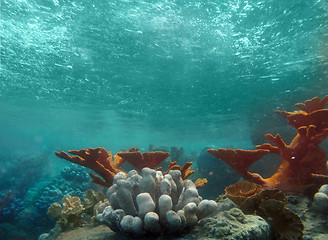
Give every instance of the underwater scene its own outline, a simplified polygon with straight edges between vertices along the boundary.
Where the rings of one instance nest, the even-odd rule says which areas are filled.
[[[328,239],[328,7],[328,0],[109,0],[0,0],[0,240],[44,240],[181,239],[271,240]]]

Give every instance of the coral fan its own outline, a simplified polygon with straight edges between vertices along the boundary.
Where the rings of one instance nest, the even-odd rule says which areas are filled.
[[[121,170],[117,169],[122,165],[124,161],[120,158],[116,158],[114,157],[114,161],[112,161],[112,155],[110,151],[106,151],[106,149],[98,147],[99,148],[89,148],[88,150],[84,149],[78,150],[68,150],[69,153],[77,156],[71,156],[67,153],[62,151],[60,152],[55,152],[56,156],[77,164],[88,168],[93,170],[103,178],[104,180],[101,179],[97,176],[91,173],[88,173],[92,179],[92,181],[99,184],[107,187],[111,185],[115,174]]]
[[[128,162],[140,172],[144,167],[154,168],[155,167],[165,160],[170,154],[167,152],[162,152],[158,151],[152,152],[146,152],[142,153],[139,151],[131,151],[131,148],[130,151],[126,152],[118,152],[117,155],[123,159],[123,160]]]
[[[71,162],[91,169],[103,178],[102,179],[92,173],[89,173],[93,182],[106,187],[110,187],[112,185],[114,177],[117,173],[121,172],[126,173],[119,169],[124,162],[128,162],[140,172],[144,167],[154,168],[165,160],[170,154],[169,152],[164,152],[158,151],[141,153],[138,148],[131,148],[125,152],[119,152],[115,154],[112,161],[112,153],[104,148],[99,147],[97,148],[93,148],[77,150],[69,150],[68,153],[62,151],[60,152],[55,152],[55,155]],[[195,171],[191,169],[192,162],[185,163],[182,167],[178,165],[176,161],[170,163],[168,167],[168,171],[163,174],[167,174],[171,170],[180,170],[182,174],[181,176],[183,180],[185,180],[192,175]],[[208,179],[204,178],[205,179],[197,179],[195,182],[197,188],[200,188],[206,185]],[[160,167],[155,170],[160,170],[163,168]],[[69,155],[69,153],[76,156]]]
[[[321,99],[317,97],[303,103],[295,104],[301,111],[292,112],[280,111],[275,111],[280,115],[288,119],[288,124],[297,129],[297,134],[289,145],[285,144],[279,134],[273,136],[270,134],[265,135],[268,140],[272,142],[275,146],[268,143],[256,146],[258,150],[224,149],[209,149],[208,152],[227,163],[239,173],[244,179],[261,185],[266,188],[275,188],[289,192],[303,192],[306,188],[317,184],[317,179],[327,179],[326,156],[325,152],[317,145],[328,136],[328,109],[323,109],[328,103],[328,95]],[[256,173],[250,173],[248,170],[252,164],[268,153],[274,153],[282,156],[282,161],[278,169],[274,175],[269,178],[265,179]]]
[[[108,187],[112,185],[113,179],[116,173],[123,171],[118,168],[126,161],[138,169],[142,169],[143,167],[148,166],[153,168],[159,164],[163,161],[169,156],[169,153],[161,152],[150,152],[142,153],[138,151],[138,148],[132,148],[127,152],[120,152],[114,156],[112,161],[112,153],[104,148],[99,147],[97,148],[93,148],[77,150],[70,150],[69,149],[68,153],[61,151],[62,152],[55,152],[56,156],[69,161],[88,168],[91,169],[103,178],[103,180],[94,174],[89,172],[89,174],[93,182],[103,186]],[[77,156],[70,156],[69,153]]]

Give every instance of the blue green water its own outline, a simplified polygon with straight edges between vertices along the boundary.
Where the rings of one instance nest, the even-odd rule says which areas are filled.
[[[147,145],[151,143],[163,145],[173,144],[197,147],[226,141],[229,136],[239,138],[240,133],[247,136],[248,121],[254,121],[255,112],[262,113],[264,108],[269,114],[282,105],[290,110],[295,102],[326,94],[327,82],[327,35],[328,21],[326,1],[174,1],[64,1],[49,0],[9,1],[1,0],[1,77],[0,100],[2,112],[0,120],[5,139],[10,135],[19,139],[22,132],[28,142],[38,145],[40,140],[46,146],[61,148],[102,145],[117,150],[121,147]]]
[[[249,148],[253,146],[253,135],[262,135],[280,128],[285,122],[275,122],[274,109],[295,110],[293,104],[317,96],[321,97],[327,94],[328,52],[328,2],[324,0],[226,0],[220,1],[208,0],[182,1],[126,0],[1,0],[0,129],[0,150],[4,166],[10,165],[8,156],[22,156],[28,154],[48,154],[51,161],[45,163],[49,172],[64,162],[53,155],[54,151],[102,146],[114,151],[135,146],[147,150],[149,144],[184,147],[186,151],[199,151],[208,145]]]

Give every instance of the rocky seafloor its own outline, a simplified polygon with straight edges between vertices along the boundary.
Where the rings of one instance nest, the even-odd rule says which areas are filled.
[[[143,239],[156,239],[160,240],[173,239],[218,239],[241,240],[268,240],[277,239],[271,231],[270,225],[261,217],[254,215],[246,215],[232,202],[227,197],[222,197],[218,202],[219,209],[210,216],[204,219],[200,220],[195,228],[178,236],[169,235],[153,236],[143,236]],[[328,235],[327,214],[315,212],[311,208],[311,201],[305,197],[295,196],[288,196],[288,208],[299,215],[304,225],[303,238],[305,240],[328,239]],[[44,234],[40,236],[39,240],[45,239],[54,240],[52,239],[65,240],[88,240],[131,239],[131,238],[119,233],[114,232],[104,225],[96,225],[87,223],[82,226],[66,232],[60,232],[55,228],[48,234]]]

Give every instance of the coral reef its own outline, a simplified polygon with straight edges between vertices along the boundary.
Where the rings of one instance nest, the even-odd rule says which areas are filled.
[[[54,222],[50,220],[52,224],[48,225],[50,217],[47,217],[46,208],[42,215],[35,201],[40,199],[42,197],[39,191],[45,178],[49,179],[49,174],[46,162],[48,159],[48,153],[40,153],[36,152],[32,154],[24,155],[20,155],[19,151],[17,151],[12,154],[1,152],[0,161],[2,161],[1,170],[0,197],[0,239],[34,239],[42,232],[46,229],[49,230]],[[49,202],[48,208],[51,202]]]
[[[240,206],[240,207],[245,214],[255,214],[260,216],[264,218],[270,225],[274,233],[277,235],[278,239],[298,239],[302,238],[304,226],[299,216],[287,208],[286,205],[288,203],[287,198],[284,193],[279,190],[274,190],[266,189],[256,195],[245,200]]]
[[[110,187],[112,185],[115,174],[122,171],[118,168],[126,161],[128,162],[137,169],[140,170],[144,167],[149,167],[153,168],[163,161],[170,155],[166,152],[148,152],[142,153],[136,148],[130,148],[130,150],[126,152],[120,152],[114,155],[112,160],[112,153],[104,148],[99,147],[97,148],[93,148],[77,150],[70,150],[69,149],[68,153],[61,151],[62,152],[55,152],[55,155],[63,159],[67,160],[71,162],[91,169],[103,178],[102,179],[94,174],[89,172],[89,174],[93,182],[106,187]],[[70,156],[69,153],[76,156]]]
[[[13,192],[9,190],[7,193],[0,193],[0,223],[7,222],[17,222],[19,219],[19,213],[21,213],[24,209],[26,207],[25,204],[21,198],[17,198]]]
[[[116,154],[124,160],[122,161],[126,161],[128,162],[136,169],[140,172],[142,169],[146,167],[153,168],[155,167],[165,160],[170,154],[167,152],[158,152],[160,151],[154,152],[146,152],[142,153],[136,149],[133,148],[126,152],[119,152]]]
[[[63,169],[60,174],[64,178],[57,177],[53,178],[52,181],[43,187],[39,187],[35,192],[30,194],[35,200],[34,205],[36,214],[38,215],[37,219],[43,219],[43,223],[47,217],[47,209],[52,203],[61,201],[62,198],[67,195],[76,196],[82,199],[86,191],[90,186],[89,178],[87,172],[84,168],[80,166],[76,166],[72,165]],[[50,227],[53,223],[52,220]]]
[[[170,170],[167,174],[148,168],[142,168],[142,175],[139,175],[136,170],[132,170],[127,174],[120,172],[115,175],[113,184],[108,190],[106,194],[111,205],[105,208],[102,214],[97,215],[97,219],[106,225],[114,231],[119,232],[138,237],[147,234],[159,234],[165,231],[171,234],[177,234],[188,228],[193,227],[200,219],[204,218],[216,210],[217,206],[217,202],[210,200],[203,200],[199,195],[195,185],[191,180],[185,180],[184,182],[182,177],[183,173],[179,170]],[[188,169],[189,165],[183,169]]]
[[[10,159],[6,160],[0,159],[2,161],[1,170],[1,175],[2,179],[0,183],[0,191],[12,191],[16,197],[23,198],[27,191],[36,184],[40,181],[40,179],[46,175],[46,164],[45,164],[48,160],[48,154],[44,153],[38,154],[36,153],[32,155],[16,156],[13,154]]]
[[[257,145],[258,150],[224,149],[209,149],[208,152],[227,163],[241,175],[245,180],[259,184],[266,188],[276,188],[288,192],[303,192],[309,187],[317,186],[319,180],[328,182],[326,163],[327,161],[325,152],[318,146],[320,142],[324,140],[328,135],[328,109],[321,109],[328,104],[328,96],[325,96],[323,99],[315,98],[300,104],[295,105],[302,110],[294,112],[279,111],[275,111],[280,115],[288,119],[288,124],[297,129],[297,134],[288,146],[279,135],[273,136],[270,134],[265,135],[268,140],[272,142],[275,146],[268,143]],[[251,165],[268,153],[272,153],[280,155],[282,159],[281,163],[277,171],[269,178],[264,179],[258,173],[250,173],[248,170]]]
[[[85,195],[83,199],[83,202],[85,210],[86,213],[91,214],[94,212],[94,209],[97,203],[102,202],[105,200],[105,196],[104,193],[100,192],[101,191],[97,192],[92,189],[88,189],[85,193]]]
[[[180,236],[174,236],[175,240],[194,239],[202,239],[251,240],[270,240],[274,239],[271,233],[270,225],[260,216],[246,215],[229,199],[225,195],[221,195],[218,199],[218,210],[210,216],[199,221],[196,227],[189,232],[184,233]],[[287,195],[288,201],[287,208],[298,214],[301,218],[305,227],[303,239],[309,240],[318,239],[328,239],[327,228],[327,214],[309,210],[308,207],[311,203],[309,199],[301,196],[293,195]],[[44,234],[39,240],[47,239],[48,240],[69,240],[92,239],[102,239],[125,240],[131,239],[131,236],[125,236],[121,234],[117,234],[104,225],[95,226],[91,225],[86,225],[69,231],[59,233],[59,236],[55,234]],[[142,236],[142,239],[151,240],[173,240],[172,236],[168,235],[152,236]],[[56,230],[51,231],[56,233]]]
[[[85,226],[92,227],[99,225],[99,223],[96,219],[97,214],[104,211],[105,207],[110,206],[108,199],[106,199],[104,193],[100,191],[97,192],[92,189],[89,189],[85,191],[83,198],[83,202],[81,202],[80,198],[76,196],[72,197],[70,194],[62,198],[62,205],[57,202],[52,203],[47,212],[49,217],[52,219],[56,219],[57,223],[53,229],[49,232],[50,227],[47,231],[42,231],[47,233],[39,234],[39,239],[57,239],[58,235],[64,232],[68,232]]]
[[[82,222],[82,214],[84,210],[84,207],[81,202],[80,198],[75,196],[67,195],[62,200],[62,206],[58,203],[57,202],[52,204],[48,209],[48,214],[57,220],[62,229],[67,230],[65,229],[69,229],[73,227],[80,226]]]
[[[269,223],[273,231],[278,238],[279,239],[287,239],[285,240],[299,239],[302,237],[304,226],[299,216],[287,208],[286,206],[288,202],[285,194],[281,191],[277,189],[264,189],[259,185],[245,181],[241,181],[226,188],[227,197],[238,205],[244,214],[249,214],[261,216],[263,218]]]
[[[81,166],[73,165],[71,166],[67,166],[61,171],[61,175],[66,181],[75,182],[89,182],[89,178],[88,174]]]
[[[315,209],[310,207],[311,205],[311,200],[300,196],[293,196],[289,195],[288,198],[288,202],[287,207],[300,216],[302,220],[304,225],[303,238],[304,240],[321,239],[328,239],[327,222],[327,211],[320,212]]]
[[[74,163],[91,169],[98,174],[103,178],[103,180],[97,176],[92,173],[88,173],[92,179],[92,182],[105,186],[111,186],[114,175],[120,171],[118,168],[124,163],[122,158],[114,156],[114,160],[112,161],[112,153],[104,148],[97,147],[99,148],[93,148],[77,150],[68,150],[69,153],[77,156],[71,156],[67,153],[62,151],[60,152],[55,152],[56,156]]]
[[[213,146],[208,146],[203,148],[200,153],[196,160],[193,164],[195,164],[196,173],[192,177],[205,177],[208,181],[205,188],[199,189],[199,193],[205,198],[214,199],[216,198],[218,194],[224,194],[224,188],[229,185],[234,183],[240,180],[240,176],[234,171],[226,164],[222,161],[217,161],[217,158],[206,151],[209,149],[216,148]],[[220,174],[216,174],[218,169],[220,169]],[[211,191],[211,189],[216,189],[216,191]]]
[[[248,240],[267,240],[271,239],[271,233],[269,224],[262,218],[258,216],[246,215],[238,208],[233,208],[228,210],[209,218],[204,219],[199,222],[199,227],[193,232],[194,238],[187,238],[190,239],[224,239],[235,240],[239,239]]]
[[[68,150],[69,153],[77,156],[71,156],[65,152],[55,152],[56,156],[74,163],[91,169],[103,178],[102,179],[92,173],[89,173],[93,182],[102,186],[109,187],[113,184],[114,175],[120,172],[125,173],[123,170],[119,169],[124,162],[128,162],[136,169],[140,172],[144,167],[154,168],[165,160],[170,154],[169,152],[162,152],[158,151],[141,153],[138,148],[131,148],[125,152],[119,152],[115,154],[112,161],[112,153],[104,148],[97,147],[99,148],[93,148],[77,150]],[[168,171],[163,174],[165,175],[171,170],[180,170],[182,179],[185,180],[192,175],[195,171],[191,169],[192,162],[187,162],[182,166],[177,165],[176,161],[169,163]],[[195,182],[197,188],[200,188],[206,185],[208,179],[204,178],[205,179],[197,179]],[[155,170],[162,170],[161,166]],[[68,175],[66,170],[64,177]]]
[[[173,239],[171,235],[163,235],[157,237],[153,235],[149,236],[144,236],[138,239],[153,240],[170,240],[174,239],[178,240],[193,239],[213,239],[236,240],[271,240],[270,227],[268,223],[262,218],[258,216],[244,215],[240,209],[233,208],[230,210],[226,210],[222,212],[218,212],[214,215],[199,221],[196,228],[192,229],[191,231],[180,236],[175,236]],[[97,239],[128,240],[133,238],[127,236],[115,234],[107,227],[103,225],[95,227],[84,227],[75,229],[72,231],[65,232],[61,234],[56,238],[45,234],[47,240],[52,240],[57,239],[64,240]],[[45,239],[40,237],[39,240]]]

